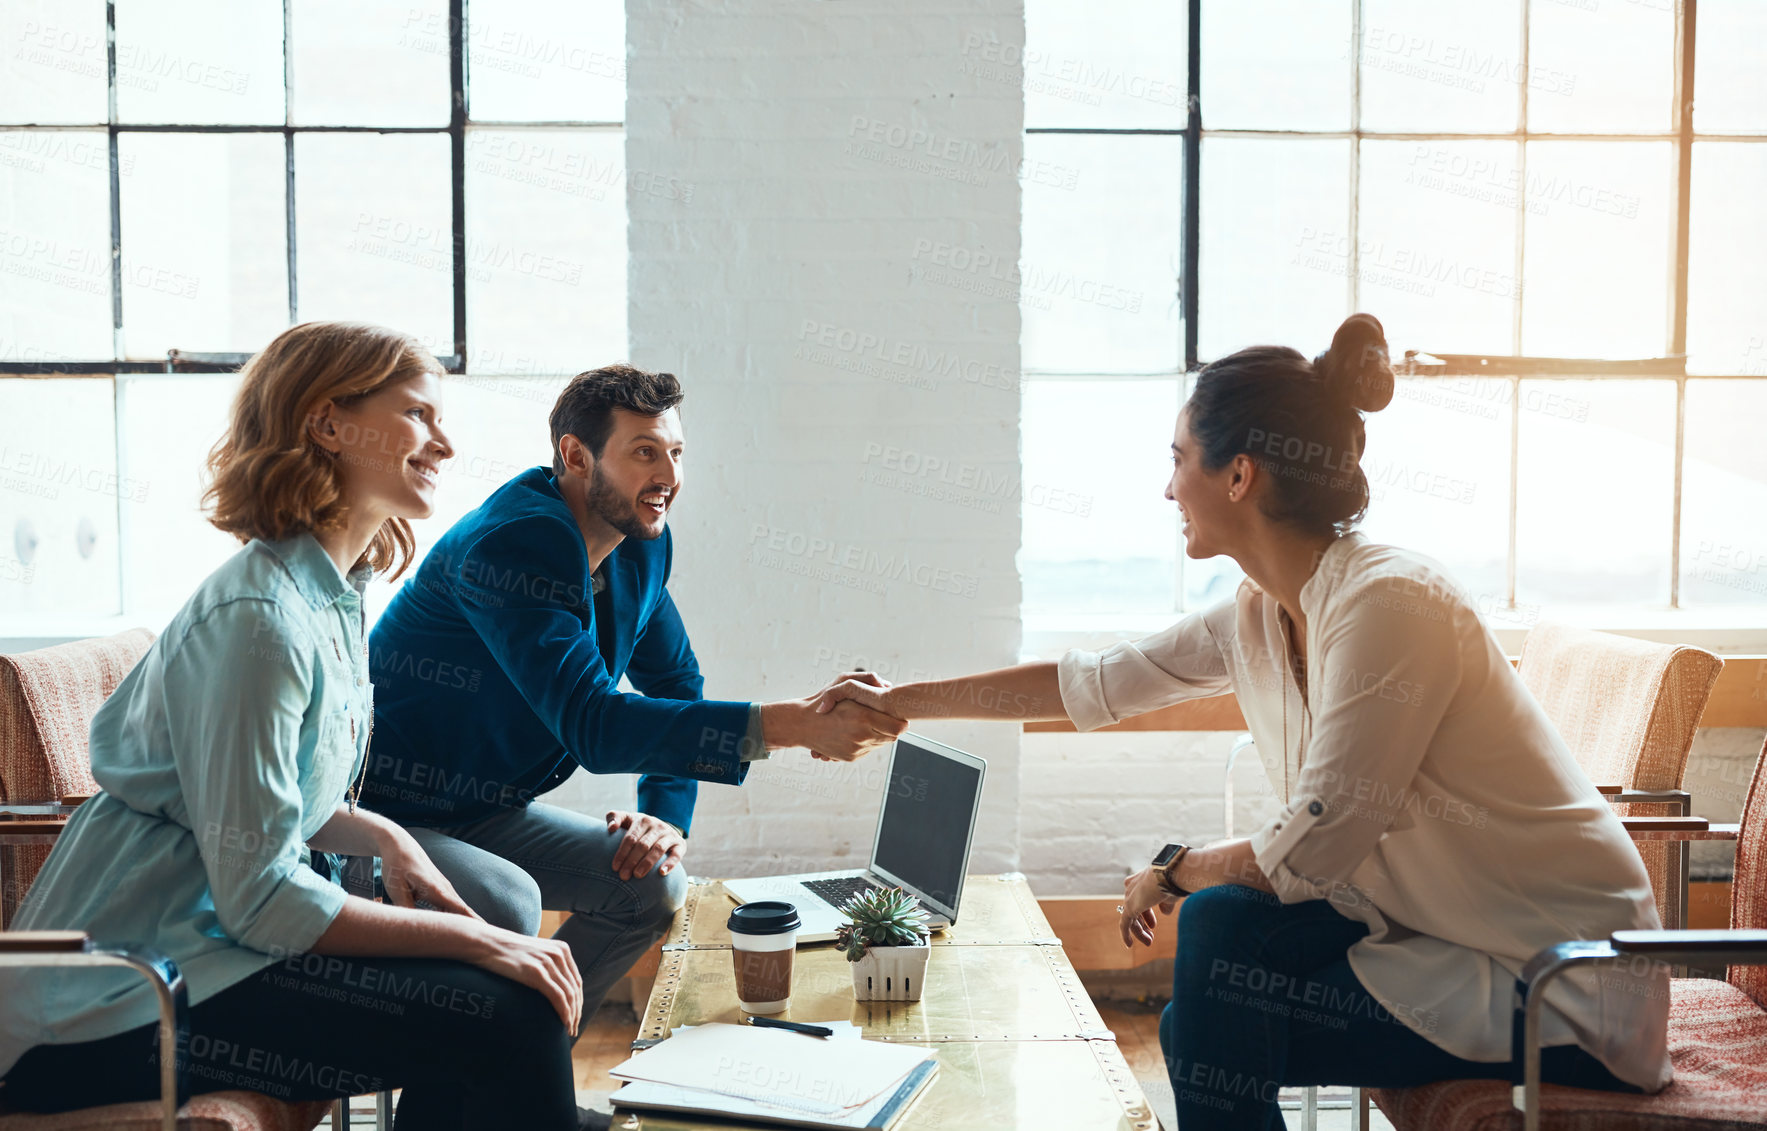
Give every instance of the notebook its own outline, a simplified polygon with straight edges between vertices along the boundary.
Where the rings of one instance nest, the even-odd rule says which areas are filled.
[[[619,1107],[717,1116],[799,1127],[877,1129],[888,1128],[906,1111],[937,1070],[931,1048],[861,1040],[850,1026],[839,1036],[825,1039],[786,1031],[720,1023],[678,1029],[675,1035],[610,1070],[614,1077],[630,1082],[610,1098]]]
[[[814,1114],[707,1091],[645,1081],[631,1083],[611,1095],[613,1106],[637,1110],[692,1115],[707,1115],[790,1127],[851,1129],[855,1131],[888,1131],[908,1112],[937,1071],[938,1062],[930,1058],[916,1067],[893,1089],[888,1089],[867,1104],[830,1115]]]

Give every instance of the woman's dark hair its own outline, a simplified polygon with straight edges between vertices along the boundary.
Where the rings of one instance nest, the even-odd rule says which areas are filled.
[[[613,410],[619,407],[643,416],[659,416],[680,404],[685,395],[676,377],[670,373],[646,371],[620,362],[575,375],[559,396],[549,417],[555,476],[562,477],[565,473],[559,442],[565,434],[575,435],[598,460],[613,430]]]
[[[1371,315],[1359,312],[1346,319],[1335,332],[1330,348],[1310,361],[1293,348],[1274,346],[1252,346],[1212,362],[1201,371],[1187,404],[1189,433],[1200,447],[1200,460],[1206,470],[1216,471],[1243,452],[1271,477],[1260,507],[1265,516],[1312,534],[1344,534],[1363,518],[1370,500],[1369,484],[1358,464],[1366,441],[1362,413],[1381,410],[1393,399],[1394,376],[1381,323]]]

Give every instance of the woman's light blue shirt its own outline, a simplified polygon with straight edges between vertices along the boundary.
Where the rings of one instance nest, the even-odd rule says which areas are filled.
[[[253,541],[207,578],[92,720],[90,750],[93,775],[103,791],[76,810],[12,924],[17,930],[84,929],[98,944],[150,946],[175,960],[187,980],[191,1003],[197,1003],[288,955],[310,949],[342,908],[347,895],[310,868],[305,842],[336,813],[365,756],[372,692],[367,679],[362,591],[371,573],[364,567],[345,577],[311,534],[276,542]],[[132,971],[105,969],[0,969],[0,1075],[34,1044],[90,1041],[154,1022],[159,1015],[151,988]]]

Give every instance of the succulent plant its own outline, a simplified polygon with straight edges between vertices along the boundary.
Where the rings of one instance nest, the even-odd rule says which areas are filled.
[[[892,889],[874,888],[856,895],[843,906],[842,910],[849,920],[837,929],[836,940],[849,962],[859,962],[870,946],[916,946],[928,933],[926,926],[927,914],[921,908],[918,898],[898,887]]]

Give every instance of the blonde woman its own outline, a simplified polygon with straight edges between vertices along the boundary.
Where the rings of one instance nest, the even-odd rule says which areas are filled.
[[[1534,953],[1560,941],[1659,925],[1646,870],[1623,828],[1512,669],[1468,597],[1429,557],[1371,541],[1354,530],[1369,505],[1363,414],[1385,408],[1395,389],[1381,323],[1364,313],[1343,322],[1328,350],[1311,360],[1289,347],[1250,347],[1205,366],[1176,424],[1166,499],[1178,504],[1188,558],[1231,556],[1248,576],[1234,597],[1143,640],[980,675],[882,688],[855,681],[824,692],[825,704],[849,697],[898,716],[1069,720],[1085,731],[1189,699],[1234,693],[1283,808],[1253,836],[1196,846],[1152,843],[1125,885],[1120,927],[1125,945],[1152,944],[1161,914],[1180,906],[1173,994],[1159,1029],[1182,1128],[1282,1128],[1276,1093],[1285,1085],[1403,1086],[1460,1077],[1509,1078],[1515,976]],[[1625,968],[1572,974],[1549,990],[1543,1074],[1549,1082],[1612,1090],[1656,1090],[1668,1083],[1666,973]]]
[[[430,515],[439,466],[454,453],[441,426],[440,366],[416,340],[376,325],[310,322],[287,330],[245,366],[228,433],[211,453],[210,519],[247,545],[204,581],[92,722],[92,773],[104,791],[77,810],[19,911],[18,929],[82,929],[98,940],[149,946],[174,959],[190,986],[190,1038],[181,1058],[188,1092],[246,1088],[284,1099],[317,1099],[403,1087],[398,1128],[578,1128],[568,1045],[580,1011],[581,981],[566,945],[489,926],[467,908],[406,832],[356,805],[372,720],[362,590],[376,571],[402,572],[414,548],[408,521]],[[0,976],[0,1097],[13,1109],[46,1111],[149,1098],[157,1094],[156,1009],[148,989],[122,971],[67,970]],[[394,904],[352,898],[309,865],[310,850],[382,857]]]

